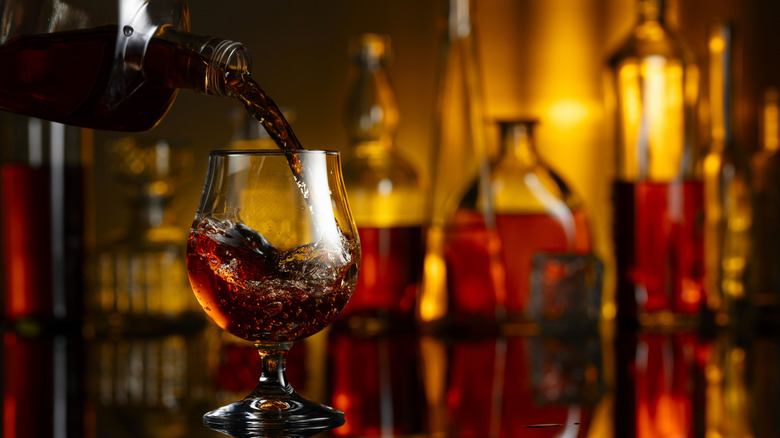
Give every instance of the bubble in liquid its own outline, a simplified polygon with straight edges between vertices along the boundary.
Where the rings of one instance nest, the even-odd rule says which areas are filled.
[[[131,26],[127,25],[123,27],[123,33],[126,37],[130,37],[133,34],[134,30]]]

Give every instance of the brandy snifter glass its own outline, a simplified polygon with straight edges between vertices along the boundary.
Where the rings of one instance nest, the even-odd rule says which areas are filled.
[[[208,172],[202,197],[191,230],[187,247],[187,264],[191,285],[202,308],[218,326],[230,333],[255,344],[261,357],[262,368],[257,388],[245,398],[205,414],[204,425],[231,435],[249,433],[306,435],[339,426],[345,422],[343,412],[303,398],[295,393],[285,376],[286,354],[293,343],[322,330],[332,322],[348,302],[357,283],[360,260],[360,245],[345,193],[338,152],[310,150],[247,150],[243,151],[215,151],[210,154]]]

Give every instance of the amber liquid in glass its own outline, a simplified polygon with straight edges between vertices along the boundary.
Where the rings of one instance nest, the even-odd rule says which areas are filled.
[[[641,313],[672,312],[681,315],[696,316],[699,312],[704,301],[703,284],[703,240],[702,231],[703,211],[702,184],[695,181],[685,181],[678,183],[655,183],[649,182],[635,183],[617,182],[613,183],[614,211],[614,237],[617,271],[619,309],[626,318],[634,318],[633,312]]]
[[[329,262],[329,255],[340,251],[340,247],[328,248],[327,244],[315,243],[305,245],[283,252],[276,249],[260,234],[243,224],[206,218],[194,225],[188,241],[187,254],[190,280],[198,300],[205,311],[221,328],[238,337],[249,340],[278,341],[292,341],[304,338],[325,328],[345,306],[351,295],[348,277],[357,274],[356,246],[349,248],[351,261],[340,266]]]

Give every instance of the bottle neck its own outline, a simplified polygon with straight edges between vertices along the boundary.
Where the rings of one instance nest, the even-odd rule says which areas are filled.
[[[347,128],[354,151],[357,155],[375,154],[392,146],[398,123],[399,116],[394,94],[386,69],[386,53],[388,44],[385,37],[369,34],[361,36],[361,42],[353,52],[354,61],[350,75],[352,85],[347,104]]]
[[[657,22],[662,23],[664,22],[665,4],[665,0],[638,0],[637,5],[637,14],[640,22]]]
[[[144,61],[144,70],[148,78],[162,82],[172,88],[191,89],[200,93],[221,96],[230,96],[230,82],[249,76],[251,68],[251,57],[247,48],[239,42],[208,36],[200,36],[175,29],[171,26],[164,26],[157,33],[148,48]]]
[[[530,167],[538,163],[538,157],[533,136],[533,127],[536,122],[530,121],[518,121],[514,122],[501,122],[502,151],[502,161],[511,161],[519,165],[526,167]]]
[[[709,42],[710,58],[710,83],[711,131],[712,141],[716,144],[729,144],[733,141],[732,118],[732,63],[731,30],[729,24],[721,23],[711,29]]]
[[[448,35],[450,40],[455,40],[463,38],[469,38],[472,34],[472,6],[470,0],[448,0]]]

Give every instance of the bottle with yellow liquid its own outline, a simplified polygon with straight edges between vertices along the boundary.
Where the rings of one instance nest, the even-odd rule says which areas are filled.
[[[400,154],[394,143],[399,115],[386,67],[390,48],[390,37],[374,34],[362,34],[351,41],[350,53],[352,60],[350,75],[351,88],[347,103],[346,116],[347,128],[350,138],[350,149],[345,153],[342,166],[346,189],[361,241],[362,253],[361,273],[357,287],[350,302],[340,316],[340,321],[346,321],[354,328],[371,331],[413,326],[415,307],[421,279],[423,246],[422,239],[427,191],[423,180],[411,163]]]
[[[735,140],[732,107],[733,92],[732,67],[732,26],[726,23],[719,23],[712,26],[709,37],[709,72],[711,119],[711,138],[710,147],[704,161],[705,217],[705,260],[707,303],[716,316],[716,321],[724,326],[747,298],[746,272],[751,249],[750,234],[752,219],[751,192],[747,157]]]
[[[613,94],[607,102],[615,105],[616,174],[612,189],[614,246],[617,276],[616,304],[618,321],[625,324],[658,325],[666,326],[693,322],[699,317],[704,298],[703,283],[702,184],[697,172],[694,120],[698,89],[698,71],[694,58],[684,42],[670,30],[664,21],[664,0],[638,0],[637,22],[628,38],[608,61]]]

